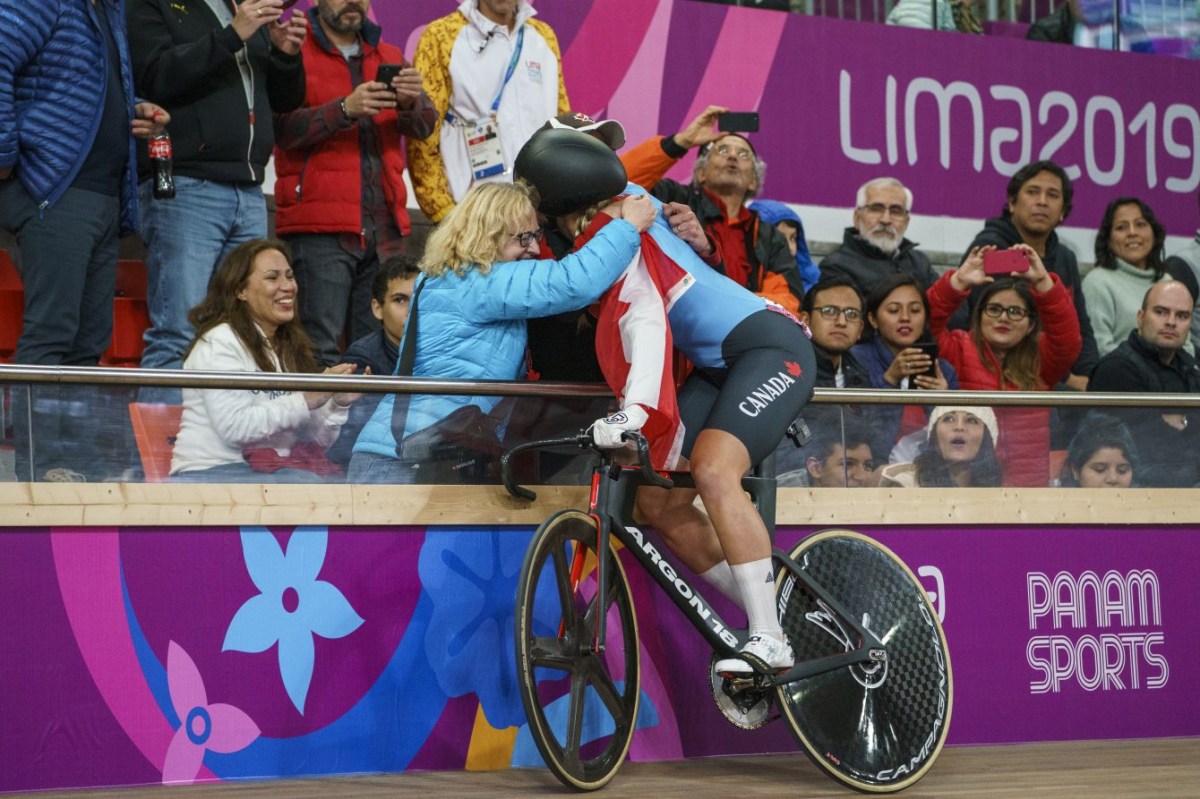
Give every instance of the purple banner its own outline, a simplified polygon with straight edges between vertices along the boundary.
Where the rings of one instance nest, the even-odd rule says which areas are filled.
[[[1036,740],[1176,736],[1200,734],[1200,694],[1192,687],[1200,669],[1200,631],[1194,622],[1200,595],[1192,558],[1196,529],[1065,527],[890,528],[861,530],[889,546],[917,572],[942,616],[951,650],[956,700],[949,741],[959,743],[999,743]]]
[[[430,769],[499,768],[541,765],[517,696],[511,636],[517,575],[532,529],[499,527],[30,529],[5,531],[0,574],[0,628],[6,636],[0,683],[0,791],[253,779]],[[861,528],[907,561],[933,599],[949,639],[955,691],[950,744],[1200,735],[1200,631],[1195,622],[1200,586],[1194,574],[1196,528],[1046,527]],[[644,762],[707,755],[797,751],[782,722],[748,733],[725,723],[708,694],[709,649],[645,572],[631,568],[629,575],[641,633],[642,708],[630,758]],[[813,529],[787,528],[778,537],[785,547]],[[718,609],[734,624],[741,616],[721,599]]]
[[[762,112],[762,132],[752,137],[770,168],[762,195],[802,204],[846,207],[853,203],[855,188],[871,178],[891,174],[913,189],[918,213],[979,220],[999,214],[1008,177],[1023,163],[1048,157],[1065,166],[1077,184],[1072,226],[1096,227],[1109,200],[1121,195],[1136,195],[1151,204],[1171,234],[1190,236],[1197,230],[1196,196],[1200,178],[1200,62],[1151,55],[1097,51],[998,37],[981,37],[842,21],[684,0],[538,0],[539,16],[559,31],[569,95],[576,110],[622,120],[633,143],[653,134],[675,132],[709,103]],[[455,7],[449,0],[418,0],[375,7],[388,38],[413,50],[421,27]],[[670,174],[687,180],[690,157]]]

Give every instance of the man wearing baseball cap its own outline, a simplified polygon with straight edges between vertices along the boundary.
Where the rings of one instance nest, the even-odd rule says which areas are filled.
[[[729,109],[718,106],[709,106],[680,132],[669,136],[656,136],[630,149],[622,157],[631,182],[644,186],[662,202],[683,202],[694,211],[705,231],[715,242],[721,262],[720,271],[750,290],[796,312],[804,292],[802,276],[784,237],[774,226],[763,221],[747,204],[762,187],[766,166],[747,137],[741,134],[716,131],[713,124]],[[693,147],[699,147],[691,184],[683,184],[664,177],[667,171]]]

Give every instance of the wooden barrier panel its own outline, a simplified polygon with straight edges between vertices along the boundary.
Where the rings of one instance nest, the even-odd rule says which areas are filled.
[[[446,486],[321,485],[8,483],[0,485],[0,529],[13,526],[100,525],[205,526],[239,524],[347,524],[352,525],[537,524],[556,508],[586,506],[587,488],[551,485],[534,488],[539,498],[532,503],[510,497],[498,486]],[[777,517],[780,524],[863,525],[888,524],[1163,524],[1200,523],[1200,504],[1195,490],[1175,489],[982,488],[978,489],[893,489],[871,488],[825,489],[780,488]]]

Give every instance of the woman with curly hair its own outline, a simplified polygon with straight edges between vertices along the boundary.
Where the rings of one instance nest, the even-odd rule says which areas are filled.
[[[183,414],[170,469],[173,480],[193,482],[319,482],[340,472],[324,458],[324,451],[336,438],[358,394],[340,393],[184,388]],[[214,273],[205,299],[188,314],[196,335],[184,354],[184,370],[320,373],[310,342],[299,321],[295,309],[297,290],[287,245],[279,240],[257,239],[238,246]],[[344,374],[354,371],[351,364],[340,364],[324,370],[328,374]]]

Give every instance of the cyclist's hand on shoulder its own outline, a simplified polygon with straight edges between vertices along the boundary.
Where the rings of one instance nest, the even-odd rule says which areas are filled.
[[[647,195],[636,195],[623,198],[621,205],[621,216],[637,229],[639,233],[648,231],[657,215],[657,210]]]
[[[593,440],[598,447],[606,449],[622,448],[626,445],[621,438],[622,433],[639,431],[648,419],[648,414],[640,405],[634,404],[606,418],[599,419],[592,425],[591,430]]]

